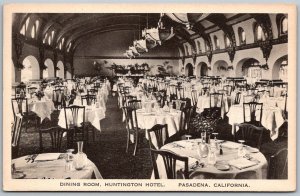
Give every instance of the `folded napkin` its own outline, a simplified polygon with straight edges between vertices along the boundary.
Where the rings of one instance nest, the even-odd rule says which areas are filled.
[[[232,141],[227,141],[223,143],[222,146],[223,147],[231,149],[236,149],[240,147],[242,145],[240,143],[230,142]]]
[[[237,159],[231,160],[227,163],[230,163],[228,164],[235,167],[239,169],[243,169],[254,166],[255,165],[257,165],[257,163],[246,159],[247,158],[239,158]]]
[[[61,153],[46,153],[44,154],[39,154],[35,159],[35,161],[46,161],[57,160],[59,158],[60,154]]]

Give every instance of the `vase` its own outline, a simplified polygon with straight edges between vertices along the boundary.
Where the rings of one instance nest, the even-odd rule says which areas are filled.
[[[87,162],[87,156],[83,151],[83,141],[78,141],[77,143],[78,151],[76,155],[74,157],[74,161],[75,169],[78,170],[82,170],[85,166]]]

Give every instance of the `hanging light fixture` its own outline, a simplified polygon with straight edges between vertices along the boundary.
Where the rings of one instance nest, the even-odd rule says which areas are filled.
[[[165,15],[166,15],[174,21],[185,25],[188,30],[189,28],[189,30],[193,28],[193,24],[194,24],[206,18],[206,17],[210,15],[207,13],[165,13]]]

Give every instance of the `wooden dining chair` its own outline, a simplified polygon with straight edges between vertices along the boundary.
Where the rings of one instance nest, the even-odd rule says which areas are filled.
[[[247,87],[245,85],[237,84],[236,87],[237,90],[243,92],[247,90]]]
[[[92,89],[88,89],[87,92],[88,95],[96,95],[98,92],[98,90],[94,88],[90,88]]]
[[[198,100],[199,96],[199,95],[197,90],[192,90],[191,92],[191,96],[192,100],[191,98],[192,104],[193,105],[197,105]]]
[[[12,140],[11,146],[12,144],[12,159],[16,158],[18,157],[19,149],[19,145],[22,132],[22,128],[23,116],[19,115],[16,115],[14,118],[14,122],[12,132]]]
[[[233,86],[229,85],[224,85],[223,88],[224,91],[225,89],[227,93],[225,93],[229,96],[230,96],[233,90]]]
[[[151,129],[147,130],[148,138],[150,149],[152,148],[155,149],[159,149],[164,145],[165,145],[169,137],[168,132],[168,125],[166,124],[163,125],[159,124],[155,124]],[[157,145],[154,144],[152,139],[151,134],[155,136],[156,143]]]
[[[126,93],[130,93],[131,91],[131,87],[127,86],[124,87],[124,92]]]
[[[52,98],[54,105],[56,109],[60,109],[64,107],[65,105],[65,99],[64,90],[60,88],[53,90],[53,98]]]
[[[267,179],[287,179],[288,177],[288,150],[287,148],[283,148],[279,150],[269,158],[268,175]]]
[[[141,100],[131,100],[127,102],[127,106],[132,108],[135,109],[141,109],[142,107],[142,105]]]
[[[126,152],[127,154],[129,150],[129,146],[131,142],[134,144],[133,156],[137,155],[136,154],[140,136],[141,130],[138,125],[137,114],[135,109],[128,107],[122,107],[123,112],[125,116],[125,122],[127,134],[127,141],[126,148]],[[133,137],[134,141],[131,141],[131,135],[133,135]]]
[[[172,100],[171,105],[172,103],[172,107],[177,110],[181,110],[186,107],[187,103],[186,101],[178,99],[174,100]]]
[[[244,123],[249,123],[258,126],[262,126],[261,124],[263,108],[263,103],[253,102],[249,102],[247,103],[243,103],[243,111]],[[250,121],[246,121],[246,110],[251,114],[249,114],[250,118]],[[259,116],[256,115],[258,114]]]
[[[246,123],[239,123],[241,124],[235,123],[234,126],[234,136],[235,142],[238,142],[238,140],[244,140],[246,145],[260,149],[261,143],[262,143],[262,139],[265,128],[263,127],[258,127],[252,124]],[[237,128],[238,126],[238,130]]]
[[[88,142],[88,131],[86,132],[85,113],[85,106],[79,106],[71,105],[73,106],[64,107],[64,114],[66,126],[67,134],[67,139],[68,147],[72,147],[74,143],[75,142],[80,141],[84,141]],[[81,117],[78,115],[81,115],[82,122],[78,122],[78,119]],[[85,138],[85,132],[87,133],[87,136]]]
[[[51,142],[51,152],[61,152],[62,149],[61,148],[63,138],[63,134],[67,131],[65,129],[64,131],[61,127],[57,126],[55,127],[45,128],[39,129],[39,137],[40,149],[40,153],[44,152],[43,137],[45,134],[49,136],[50,136]]]
[[[240,104],[241,94],[241,92],[236,92],[234,100],[234,104]]]
[[[179,132],[184,133],[182,134],[190,133],[191,123],[192,118],[195,116],[196,112],[196,106],[189,106],[191,107],[186,107],[182,109],[181,117],[180,121]]]
[[[208,87],[203,87],[201,90],[201,96],[203,96],[209,94],[210,90],[210,88]]]
[[[81,104],[84,105],[84,100],[85,102],[88,106],[89,106],[96,103],[96,95],[94,94],[89,94],[85,95],[82,95],[81,98]]]
[[[219,92],[217,93],[220,93],[226,96],[228,95],[228,94],[227,90],[222,89],[217,91]]]
[[[210,105],[209,112],[210,114],[215,113],[219,115],[217,116],[221,116],[221,113],[223,105],[223,98],[224,94],[220,93],[210,93]]]
[[[172,152],[160,150],[151,149],[152,167],[153,165],[155,179],[159,179],[159,173],[156,160],[156,159],[159,154],[162,158],[164,163],[165,169],[167,176],[168,179],[178,179],[180,178],[189,179],[189,178],[188,157],[183,157],[176,154]],[[184,167],[183,171],[181,170],[178,171],[176,166],[176,162],[179,161],[180,161],[184,163]]]
[[[177,85],[176,90],[176,94],[178,99],[185,98],[185,92],[183,87],[178,87]]]
[[[26,86],[25,85],[23,86],[16,86],[15,89],[15,98],[22,97],[26,97]]]
[[[33,122],[36,130],[38,126],[38,121],[39,119],[35,112],[29,111],[28,100],[27,98],[23,97],[19,97],[17,98],[13,98],[11,99],[12,107],[14,118],[19,114],[23,117],[22,123],[26,124],[25,125],[25,131],[26,133],[30,123],[31,122]]]

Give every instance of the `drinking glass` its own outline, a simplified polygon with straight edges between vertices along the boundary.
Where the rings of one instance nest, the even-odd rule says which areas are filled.
[[[245,156],[246,152],[244,142],[245,144],[245,140],[239,140],[237,141],[241,144],[239,148],[238,149],[238,157],[242,157]]]
[[[74,149],[69,149],[66,151],[65,162],[66,160],[65,171],[68,172],[73,170],[73,161],[74,157],[73,153]]]

